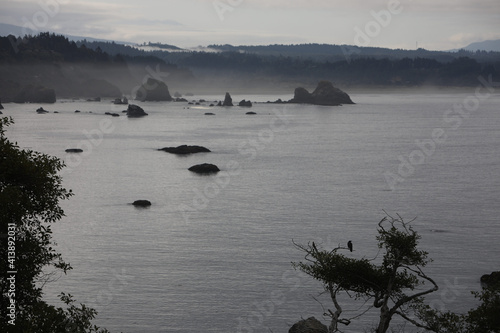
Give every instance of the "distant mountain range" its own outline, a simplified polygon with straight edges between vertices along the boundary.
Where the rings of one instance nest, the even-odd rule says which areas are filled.
[[[500,52],[500,39],[498,40],[484,40],[486,41],[472,43],[462,49],[472,51],[482,50],[487,51]]]
[[[152,43],[139,45],[135,43],[123,41],[114,41],[89,37],[68,35],[63,33],[70,41],[80,41],[85,40],[91,42],[113,42],[119,44],[130,45],[148,51],[160,50],[172,52],[181,51],[190,51],[187,49],[183,49],[173,45],[157,43]],[[498,40],[488,40],[480,42],[474,42],[462,48],[450,50],[447,52],[456,52],[460,50],[477,51],[487,51],[500,52],[500,39]],[[201,49],[201,51],[250,51],[258,53],[264,52],[265,53],[269,52],[269,49],[265,50],[266,46],[243,46],[221,45],[209,45],[206,50]],[[22,27],[9,24],[0,23],[0,36],[7,36],[10,34],[17,36],[23,36],[26,34],[37,34],[44,31],[33,32]],[[391,50],[386,48],[366,48],[344,45],[340,46],[334,45],[318,44],[324,46],[322,52],[327,51],[327,47],[343,47],[343,53],[348,52],[354,52],[359,53],[358,50],[365,49],[370,49],[370,53],[379,54]],[[297,49],[291,50],[294,45],[281,45],[282,47],[287,48],[285,53],[294,52],[300,53],[302,50]],[[272,53],[279,54],[279,50],[274,47]],[[317,44],[305,44],[308,45],[319,45]],[[410,52],[416,50],[406,50]],[[268,45],[272,47],[277,45]],[[200,50],[198,47],[196,50]]]

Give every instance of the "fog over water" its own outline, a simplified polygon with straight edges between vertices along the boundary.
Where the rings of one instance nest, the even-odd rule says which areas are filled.
[[[409,219],[422,237],[420,245],[434,260],[425,270],[442,288],[428,299],[438,309],[466,311],[476,303],[469,291],[479,289],[479,276],[498,269],[500,199],[500,94],[477,95],[474,88],[463,91],[416,92],[369,91],[349,93],[356,104],[336,107],[255,103],[253,108],[189,106],[185,103],[139,103],[149,115],[139,119],[105,116],[104,112],[120,112],[124,109],[106,100],[99,103],[67,100],[42,106],[52,113],[36,115],[37,104],[5,104],[4,114],[15,119],[6,136],[23,147],[60,157],[69,166],[63,171],[64,185],[76,194],[62,205],[67,216],[53,227],[58,249],[74,269],[46,287],[46,299],[54,303],[60,291],[72,293],[77,300],[100,311],[95,323],[114,332],[287,332],[292,323],[312,315],[326,323],[323,313],[331,305],[318,282],[293,269],[290,262],[303,260],[303,254],[295,248],[292,241],[303,244],[312,241],[328,249],[353,240],[352,258],[374,258],[378,251],[375,238],[377,224],[386,212]],[[156,149],[183,144],[203,145],[213,152],[181,158]],[[186,168],[204,162],[217,164],[222,170],[217,176],[197,176]],[[370,312],[351,325],[348,331],[363,331],[376,322],[376,312]],[[262,102],[291,96],[234,94],[233,100],[249,99]],[[341,299],[347,317],[359,314],[363,304]],[[138,199],[150,199],[152,207],[137,210],[130,203]],[[67,155],[64,149],[78,147],[84,150],[81,155]],[[221,96],[196,96],[192,99],[218,100]],[[245,115],[250,110],[258,114]]]

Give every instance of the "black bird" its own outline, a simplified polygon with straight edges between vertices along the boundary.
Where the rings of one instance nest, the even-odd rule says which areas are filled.
[[[351,240],[349,240],[347,244],[350,251],[351,253],[353,250],[353,245]]]

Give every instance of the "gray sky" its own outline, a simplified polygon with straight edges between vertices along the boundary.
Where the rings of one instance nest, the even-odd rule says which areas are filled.
[[[205,46],[211,44],[224,44],[243,45],[321,43],[413,49],[417,46],[433,50],[444,50],[462,47],[472,42],[490,39],[500,39],[500,0],[277,0],[89,0],[0,0],[0,23],[12,24],[42,31],[48,30],[66,34],[133,42],[161,42],[184,47]]]

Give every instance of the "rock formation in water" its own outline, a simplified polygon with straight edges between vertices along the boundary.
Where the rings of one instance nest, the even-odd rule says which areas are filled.
[[[309,104],[331,106],[335,106],[345,104],[354,104],[349,95],[341,90],[333,86],[333,84],[329,81],[320,81],[314,91],[310,93],[303,87],[296,88],[294,94],[294,98],[289,101],[289,103],[294,103]]]
[[[125,97],[122,98],[124,99],[116,98],[113,103],[113,104],[118,105],[127,105],[128,103],[128,99]]]
[[[137,200],[133,202],[133,205],[139,207],[146,207],[151,206],[151,202],[147,200]]]
[[[243,107],[252,107],[252,102],[250,100],[246,101],[247,100],[243,100],[239,102],[238,106]]]
[[[39,108],[35,111],[39,114],[45,114],[50,112],[44,109],[42,108],[44,107],[41,107]]]
[[[0,102],[0,110],[3,110],[4,108],[2,104],[1,103],[1,99]]]
[[[134,104],[129,104],[128,107],[127,112],[127,116],[130,117],[140,117],[148,115],[142,108]]]
[[[328,329],[326,325],[323,324],[318,320],[314,317],[311,317],[305,320],[303,319],[296,323],[289,329],[289,333],[328,333]]]
[[[172,101],[173,99],[170,94],[167,85],[163,82],[152,78],[148,78],[147,82],[142,85],[137,91],[135,99],[142,101]]]
[[[174,147],[165,147],[157,150],[159,150],[164,151],[169,153],[183,155],[198,153],[205,152],[211,152],[209,149],[201,146],[193,145],[187,146],[189,145],[180,145],[182,146]]]
[[[302,87],[299,87],[295,89],[294,94],[294,98],[289,102],[292,103],[313,104],[314,104],[314,100],[311,94],[306,89]]]
[[[481,277],[480,279],[481,283],[488,287],[493,286],[495,285],[500,287],[500,271],[495,271],[490,274],[486,274],[482,276]]]
[[[203,163],[203,164],[194,165],[188,169],[190,171],[201,174],[210,174],[219,172],[220,170],[216,165],[207,163]]]
[[[66,149],[65,152],[70,153],[82,153],[83,151],[82,149],[78,148],[68,148],[70,149]]]
[[[225,95],[224,102],[223,101],[222,106],[233,106],[232,99],[229,93],[227,91]]]

